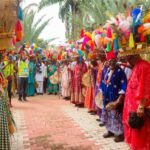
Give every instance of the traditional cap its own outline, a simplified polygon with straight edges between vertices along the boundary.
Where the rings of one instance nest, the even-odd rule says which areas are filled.
[[[7,56],[4,56],[3,60],[6,61],[8,60]]]
[[[134,55],[145,54],[149,52],[148,48],[146,43],[136,43],[135,46],[135,48],[132,48],[132,49],[128,47],[126,48],[124,48],[124,47],[119,50],[118,57],[123,57],[131,55]]]
[[[106,58],[107,60],[116,59],[117,57],[113,50],[107,53],[106,54]]]
[[[111,27],[108,27],[107,30],[107,36],[108,38],[112,38],[112,32]]]
[[[28,57],[33,58],[36,56],[33,54],[32,54]]]
[[[8,57],[9,61],[11,59],[12,60],[13,59],[13,55],[9,54]]]

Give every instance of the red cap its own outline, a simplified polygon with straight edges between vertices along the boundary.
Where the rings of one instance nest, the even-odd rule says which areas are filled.
[[[116,59],[117,57],[113,50],[107,53],[106,54],[106,58],[107,60]]]

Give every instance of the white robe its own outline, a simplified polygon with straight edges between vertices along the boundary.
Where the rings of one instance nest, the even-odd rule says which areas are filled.
[[[40,67],[41,67],[40,71],[41,69],[41,73],[36,72],[35,79],[38,85],[37,89],[36,87],[37,93],[38,93],[42,94],[43,92],[43,85],[45,74],[45,67],[43,63],[42,64]]]
[[[41,73],[36,72],[35,79],[37,81],[44,81],[45,71],[45,67],[43,63],[42,62],[41,69]]]
[[[68,66],[64,66],[63,70],[62,71],[61,81],[62,91],[62,96],[65,97],[70,97],[71,92],[70,94],[70,88],[71,74],[69,70],[68,71]]]

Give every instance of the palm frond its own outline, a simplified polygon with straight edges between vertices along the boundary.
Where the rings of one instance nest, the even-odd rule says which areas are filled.
[[[40,2],[39,9],[40,10],[45,7],[58,3],[63,2],[63,0],[43,0]]]
[[[48,38],[47,42],[50,43],[58,39],[58,37],[53,38],[49,39]]]
[[[45,15],[42,16],[35,21],[36,15],[37,15],[37,11],[33,9],[30,8],[35,5],[31,5],[27,6],[24,10],[26,12],[26,16],[25,14],[24,19],[22,23],[23,25],[23,30],[24,36],[22,42],[21,40],[21,44],[23,43],[30,42],[34,42],[38,44],[38,45],[42,47],[44,46],[44,42],[47,43],[45,40],[41,40],[40,43],[38,40],[40,35],[48,24],[52,18],[48,19],[45,20]]]
[[[70,3],[67,2],[63,4],[61,2],[60,4],[59,15],[60,19],[64,22],[65,18],[65,16],[69,14],[70,8]]]
[[[31,25],[33,26],[37,26],[35,27],[40,26],[38,25],[42,22],[46,15],[42,15],[34,24]],[[51,18],[50,17],[50,19],[51,19]]]
[[[37,39],[45,28],[49,23],[49,21],[52,19],[49,19],[45,21],[37,28],[36,27],[36,31],[34,28],[34,32],[32,37],[32,41],[34,41],[34,39]]]
[[[28,15],[24,17],[23,24],[23,30],[24,36],[23,40],[24,40],[28,39],[30,42],[30,38],[32,35],[32,31],[33,21],[35,17],[35,12],[31,11],[29,15],[28,13]]]
[[[24,16],[25,15],[27,15],[30,10],[34,7],[38,8],[38,4],[34,3],[32,3],[30,4],[23,9]]]

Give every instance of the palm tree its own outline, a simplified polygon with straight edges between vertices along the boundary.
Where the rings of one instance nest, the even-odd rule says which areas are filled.
[[[68,35],[67,38],[70,39],[70,38],[74,39],[79,36],[75,34],[80,30],[81,27],[88,28],[92,28],[93,24],[99,25],[100,24],[105,24],[106,20],[110,18],[110,16],[116,16],[119,12],[122,13],[130,6],[134,5],[135,3],[142,4],[144,8],[149,8],[150,3],[149,2],[150,0],[138,0],[140,1],[134,0],[88,0],[42,0],[40,4],[40,9],[49,5],[53,5],[54,4],[59,3],[60,8],[59,13],[59,17],[65,22],[66,28],[66,35]]]
[[[63,22],[65,19],[66,13],[67,15],[70,11],[70,2],[73,0],[65,0],[65,3],[64,0],[43,0],[40,2],[39,9],[40,10],[45,7],[55,4],[59,3],[60,8],[59,15],[59,16],[62,20]]]
[[[125,12],[126,8],[134,4],[136,0],[104,0],[89,0],[87,1],[86,1],[79,6],[79,8],[82,13],[83,19],[83,23],[84,25],[89,24],[87,25],[92,26],[93,23],[100,24],[105,24],[106,20],[109,19],[110,16],[115,16],[119,13],[121,13]],[[90,5],[90,9],[89,7]]]
[[[37,5],[35,4],[31,4],[33,5],[30,5],[24,8],[23,13],[24,11],[24,19],[22,25],[23,23],[23,30],[24,36],[22,42],[21,40],[21,44],[24,43],[29,42],[34,43],[38,43],[38,44],[41,48],[45,48],[46,47],[46,44],[48,44],[49,40],[46,41],[42,39],[39,39],[39,37],[42,32],[49,23],[52,18],[45,20],[44,20],[45,15],[41,16],[36,22],[35,19],[37,12],[36,10],[31,9],[31,6],[33,9],[33,6],[37,7]],[[45,43],[45,47],[44,46]]]
[[[143,5],[143,9],[149,8],[150,3],[150,0],[141,0],[137,3],[137,1],[135,0],[99,0],[88,0],[88,1],[81,2],[79,6],[78,4],[78,8],[80,12],[80,16],[82,17],[76,19],[75,21],[76,27],[81,26],[86,29],[90,30],[94,29],[95,28],[100,24],[104,25],[108,19],[110,19],[111,16],[115,16],[114,17],[119,13],[124,13],[128,7],[133,6],[135,6],[135,2],[136,4],[140,5]],[[93,28],[93,24],[95,27]]]
[[[47,49],[49,44],[51,43],[49,42],[52,42],[58,38],[53,38],[48,40],[38,39],[36,40],[36,44],[37,42],[39,46],[40,47],[45,50]]]
[[[78,16],[79,12],[78,5],[84,1],[86,0],[64,0],[66,1],[62,0],[42,0],[40,3],[39,9],[41,9],[47,6],[52,5],[58,3],[59,3],[60,8],[59,11],[59,17],[63,20],[61,21],[65,22],[66,28],[66,36],[68,39],[73,38],[71,39],[75,39],[75,35],[76,31],[75,22],[76,19],[79,15]],[[71,30],[72,35],[70,35],[70,30],[68,29],[72,29]]]

